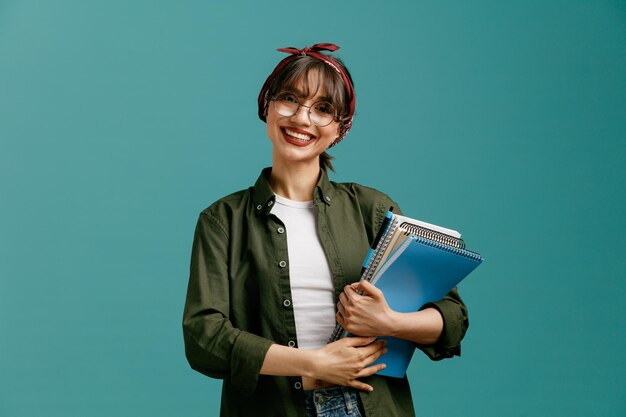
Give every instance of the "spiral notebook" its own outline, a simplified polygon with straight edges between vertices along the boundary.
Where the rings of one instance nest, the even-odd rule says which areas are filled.
[[[440,300],[484,260],[479,254],[465,249],[465,244],[458,232],[396,214],[389,209],[382,226],[363,264],[361,279],[369,281],[381,289],[389,306],[394,310],[400,312],[417,312],[424,304]],[[381,375],[402,378],[405,374],[415,349],[415,345],[409,341],[384,336],[387,341],[388,352],[375,363],[385,363],[387,368],[377,373]],[[329,341],[334,341],[349,335],[338,323]]]

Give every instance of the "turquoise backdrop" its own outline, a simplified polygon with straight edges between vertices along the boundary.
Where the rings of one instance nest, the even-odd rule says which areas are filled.
[[[471,323],[460,358],[432,363],[424,355],[415,356],[409,371],[418,416],[626,416],[626,331],[626,3],[622,1],[352,1],[280,2],[0,0],[0,416],[212,416],[218,413],[221,383],[191,371],[184,358],[181,324],[192,236],[198,213],[217,198],[252,184],[262,167],[270,164],[270,143],[256,114],[256,96],[265,78],[282,56],[275,48],[333,41],[354,75],[358,95],[356,124],[346,140],[330,152],[336,157],[334,181],[357,181],[385,191],[411,216],[460,230],[471,248],[483,254],[486,262],[459,287],[470,309]]]

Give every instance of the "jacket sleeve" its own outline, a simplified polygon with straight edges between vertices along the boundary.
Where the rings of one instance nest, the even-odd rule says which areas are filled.
[[[441,300],[436,302],[428,303],[421,308],[423,309],[431,307],[437,309],[443,318],[444,324],[442,333],[438,341],[432,345],[417,345],[431,360],[439,360],[461,355],[461,342],[466,332],[469,325],[468,313],[467,308],[461,298],[456,288],[454,288]]]
[[[461,342],[469,326],[468,311],[455,286],[442,300],[425,304],[421,309],[429,308],[433,308],[437,309],[443,318],[444,324],[442,333],[438,341],[431,345],[415,345],[421,350],[432,360],[439,360],[461,355]],[[390,204],[395,207],[394,213],[404,215],[396,202],[389,200],[383,203],[383,208]]]
[[[250,393],[255,390],[260,370],[267,351],[273,342],[268,339],[235,328],[229,319],[229,289],[228,256],[229,238],[226,227],[216,218],[204,211],[200,216],[196,227],[192,250],[189,281],[183,317],[183,332],[186,357],[191,367],[202,374],[215,378],[226,379],[244,393]]]

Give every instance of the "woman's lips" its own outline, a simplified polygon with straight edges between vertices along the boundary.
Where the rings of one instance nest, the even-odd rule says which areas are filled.
[[[309,145],[315,141],[316,137],[308,132],[299,129],[288,127],[282,127],[280,130],[283,135],[284,139],[289,143],[301,147],[305,147]]]

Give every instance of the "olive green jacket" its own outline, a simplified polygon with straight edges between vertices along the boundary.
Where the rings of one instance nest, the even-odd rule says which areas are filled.
[[[281,377],[258,375],[266,353],[272,343],[297,347],[296,329],[291,299],[286,231],[281,221],[270,212],[275,198],[268,181],[271,168],[265,168],[254,186],[222,198],[201,212],[195,231],[188,288],[183,320],[183,328],[186,356],[192,368],[210,377],[223,379],[221,416],[303,416],[305,411],[301,377]],[[314,194],[314,203],[318,208],[318,231],[333,277],[336,303],[345,285],[359,280],[362,263],[389,207],[397,205],[386,195],[374,189],[353,183],[334,183],[322,169]],[[363,380],[375,388],[372,393],[359,393],[367,416],[414,416],[412,400],[407,378],[399,379],[374,375]],[[444,331],[436,345],[418,347],[434,360],[460,355],[460,344],[468,325],[467,311],[455,288],[443,300],[427,305],[439,310],[444,319]]]

